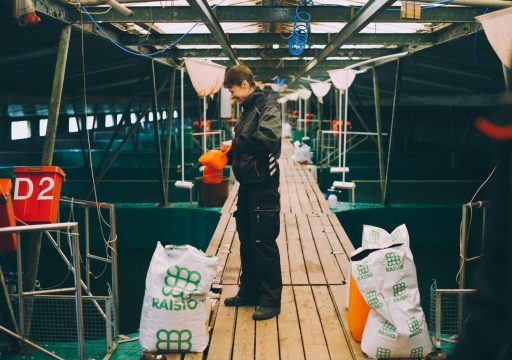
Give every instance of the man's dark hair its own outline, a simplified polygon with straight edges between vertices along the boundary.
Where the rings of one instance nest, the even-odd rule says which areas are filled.
[[[247,67],[243,65],[234,65],[226,70],[224,81],[224,87],[228,88],[234,86],[240,86],[245,79],[251,87],[255,87],[255,79],[254,75],[251,70]]]

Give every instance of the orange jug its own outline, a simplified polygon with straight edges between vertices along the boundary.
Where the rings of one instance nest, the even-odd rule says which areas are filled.
[[[223,151],[215,149],[214,150],[210,150],[203,154],[199,159],[199,161],[201,164],[216,170],[222,170],[226,165],[228,161],[227,156],[228,151],[229,153],[230,147],[228,147]]]
[[[348,310],[348,322],[350,331],[355,341],[361,342],[362,336],[367,320],[370,308],[364,299],[354,279],[352,273],[350,276],[349,303]]]
[[[207,165],[205,165],[203,172],[203,183],[208,184],[218,184],[222,182],[222,170],[217,170]]]

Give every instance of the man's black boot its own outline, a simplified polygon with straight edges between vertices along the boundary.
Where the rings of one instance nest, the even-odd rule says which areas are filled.
[[[280,313],[280,308],[274,307],[270,307],[258,306],[252,316],[253,320],[264,320],[272,318],[276,316]]]
[[[224,305],[227,306],[256,306],[258,305],[258,301],[254,299],[248,299],[237,295],[237,296],[226,298],[224,301]]]

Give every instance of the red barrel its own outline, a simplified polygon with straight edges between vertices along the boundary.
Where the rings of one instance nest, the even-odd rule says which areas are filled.
[[[56,166],[23,166],[13,168],[16,177],[15,181],[14,196],[14,212],[18,221],[29,224],[46,223],[55,223],[57,218],[61,188],[65,175],[62,169]]]
[[[10,192],[11,192],[12,184],[10,179],[0,179],[0,228],[4,227],[15,226],[16,224],[11,195]],[[9,234],[0,234],[0,252],[15,252],[17,247],[16,246],[16,233],[11,233]]]

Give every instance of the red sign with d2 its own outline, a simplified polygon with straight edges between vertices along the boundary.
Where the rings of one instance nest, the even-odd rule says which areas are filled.
[[[15,216],[18,222],[30,224],[52,223],[56,222],[59,206],[59,202],[62,183],[66,175],[61,168],[56,166],[22,166],[14,168],[15,180],[13,202]]]

